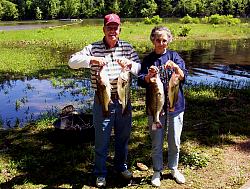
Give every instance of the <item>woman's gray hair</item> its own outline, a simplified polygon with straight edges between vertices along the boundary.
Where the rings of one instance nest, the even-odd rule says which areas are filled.
[[[163,33],[167,34],[168,38],[168,40],[167,38],[168,43],[172,42],[173,38],[171,31],[166,27],[162,26],[157,26],[153,28],[151,32],[150,39],[152,42],[154,41],[155,37],[163,34]]]

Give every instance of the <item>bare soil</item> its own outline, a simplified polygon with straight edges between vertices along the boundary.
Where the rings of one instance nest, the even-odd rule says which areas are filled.
[[[220,153],[212,158],[207,167],[201,169],[193,170],[190,168],[180,168],[184,174],[186,178],[186,183],[182,185],[177,184],[172,178],[168,170],[163,172],[163,177],[162,184],[160,188],[191,189],[199,188],[200,189],[226,189],[239,188],[247,182],[250,178],[250,139],[238,139],[235,143],[225,146],[219,150]],[[134,188],[151,188],[150,180],[152,175],[152,171],[151,169],[146,172],[140,171],[134,171],[135,181],[141,181],[139,187],[137,182]]]

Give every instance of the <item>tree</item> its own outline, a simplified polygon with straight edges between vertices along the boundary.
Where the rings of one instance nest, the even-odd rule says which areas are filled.
[[[211,0],[207,0],[206,5],[206,15],[222,14],[223,14],[222,3],[223,0],[215,0],[217,1]]]
[[[48,0],[47,5],[47,7],[48,17],[53,19],[58,17],[58,15],[60,11],[60,0]]]
[[[137,17],[136,11],[137,13],[138,9],[136,7],[136,0],[122,0],[121,3],[121,8],[120,15],[123,17]]]
[[[115,13],[119,14],[121,9],[120,7],[121,3],[119,0],[115,0],[111,1],[112,0],[108,1],[110,0],[104,2],[106,3],[105,5],[105,9],[107,13]]]
[[[173,7],[171,3],[171,0],[164,0],[160,1],[160,3],[158,7],[159,7],[159,14],[162,18],[163,17],[173,16]]]
[[[36,17],[34,17],[38,20],[41,20],[42,18],[42,12],[40,8],[38,6],[36,9]]]
[[[2,0],[0,3],[0,18],[3,20],[14,20],[18,19],[18,9],[16,8],[16,4],[13,3],[6,0]]]
[[[146,3],[146,5],[143,9],[142,7],[141,13],[143,17],[151,17],[155,14],[157,9],[157,5],[154,0],[148,0]]]
[[[95,6],[95,1],[93,0],[83,0],[80,4],[80,16],[86,18],[90,18],[94,16],[95,16],[96,7]]]
[[[67,18],[78,17],[79,15],[80,4],[80,0],[66,0],[63,2],[62,11],[63,15]]]
[[[2,17],[2,16],[4,13],[2,5],[2,3],[0,3],[0,21]]]
[[[182,17],[188,14],[189,15],[193,15],[195,14],[197,10],[195,9],[197,8],[196,5],[193,0],[179,0],[177,4],[174,8],[174,13],[177,17],[178,16]]]
[[[97,17],[103,17],[103,16],[105,13],[105,0],[95,0],[96,2],[96,6],[95,4],[96,8],[95,15]]]
[[[235,8],[234,4],[234,0],[224,0],[222,4],[224,5],[222,5],[223,9],[223,14],[226,15],[233,15],[234,13],[234,8]]]

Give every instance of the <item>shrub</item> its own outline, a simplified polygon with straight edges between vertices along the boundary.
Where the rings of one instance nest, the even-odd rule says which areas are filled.
[[[179,20],[181,21],[179,22],[186,24],[191,23],[195,23],[196,24],[200,23],[200,22],[199,18],[195,17],[195,18],[190,17],[192,16],[187,15]]]
[[[148,17],[144,18],[144,23],[147,24],[158,24],[162,23],[163,19],[158,16],[160,15],[155,15],[157,16],[154,16],[151,18]]]
[[[179,32],[178,36],[186,37],[189,33],[191,29],[191,27],[187,25],[184,25],[180,27],[181,31]]]
[[[194,152],[189,153],[191,154],[183,154],[180,158],[180,163],[181,161],[183,165],[192,167],[198,169],[198,168],[202,168],[207,166],[209,161],[208,157],[205,156],[201,154]]]
[[[206,24],[209,23],[210,17],[205,16],[204,18],[201,18],[201,22]]]
[[[208,18],[209,22],[209,23],[214,24],[224,24],[235,25],[240,23],[242,21],[238,18],[233,18],[233,16],[231,15],[224,15],[214,14],[216,15],[211,15],[209,19]]]

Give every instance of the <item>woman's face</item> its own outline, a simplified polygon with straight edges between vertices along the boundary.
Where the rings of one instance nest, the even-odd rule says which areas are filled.
[[[153,41],[154,49],[157,54],[162,54],[166,51],[165,50],[168,46],[168,35],[164,32],[157,34],[154,39]]]

